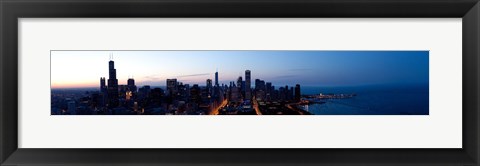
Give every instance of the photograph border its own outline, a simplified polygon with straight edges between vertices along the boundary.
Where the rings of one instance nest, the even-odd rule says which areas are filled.
[[[0,48],[1,52],[0,64],[0,165],[113,165],[124,164],[128,165],[147,164],[178,165],[314,165],[478,165],[480,156],[479,150],[478,77],[479,71],[478,62],[480,39],[480,11],[479,0],[301,0],[297,1],[291,0],[195,0],[116,0],[0,0]],[[334,149],[328,148],[314,149],[168,149],[38,149],[18,148],[18,48],[18,18],[157,18],[159,17],[178,18],[462,18],[462,96],[463,100],[462,129],[462,149]]]

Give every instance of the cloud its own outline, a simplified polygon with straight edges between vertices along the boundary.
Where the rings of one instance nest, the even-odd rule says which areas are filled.
[[[160,77],[155,75],[150,75],[148,76],[144,76],[143,78],[144,80],[148,80],[152,81],[160,79]]]
[[[183,75],[175,76],[178,78],[193,77],[202,76],[206,76],[211,74],[209,73],[200,73],[202,74],[197,74]]]

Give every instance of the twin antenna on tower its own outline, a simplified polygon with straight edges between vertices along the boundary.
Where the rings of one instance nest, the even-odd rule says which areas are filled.
[[[109,53],[111,54],[109,56],[111,57],[109,57],[111,61],[112,59],[113,61],[113,53]]]

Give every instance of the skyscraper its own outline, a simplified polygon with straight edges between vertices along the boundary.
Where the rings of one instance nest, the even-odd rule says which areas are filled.
[[[186,101],[190,100],[189,99],[188,97],[189,91],[189,84],[183,84],[181,81],[178,86],[178,88],[179,100]]]
[[[265,96],[267,101],[270,101],[272,98],[272,90],[273,92],[272,87],[272,83],[270,82],[266,82],[266,92]]]
[[[129,78],[127,82],[128,88],[130,91],[134,93],[137,92],[137,88],[135,84],[135,80],[133,78]]]
[[[211,79],[207,79],[206,82],[206,87],[208,88],[212,88],[212,80]]]
[[[259,89],[260,79],[255,79],[255,81],[254,90],[258,90]]]
[[[177,79],[167,79],[167,90],[170,96],[172,96],[176,95],[177,91]]]
[[[266,91],[265,88],[265,81],[263,81],[265,80],[255,79],[255,90],[257,91],[259,90]]]
[[[246,100],[250,100],[252,96],[251,95],[251,72],[250,70],[246,70],[245,73],[245,98]]]
[[[133,98],[136,98],[137,92],[137,88],[135,84],[135,80],[133,78],[129,78],[127,81],[127,87],[128,91],[126,93],[126,100],[129,100]]]
[[[100,77],[100,91],[102,92],[106,91],[107,87],[106,86],[105,77]]]
[[[215,86],[219,86],[218,77],[218,71],[216,71],[215,74]]]
[[[241,84],[243,84],[243,80],[241,76],[239,76],[237,80],[237,84],[238,94],[240,99],[243,99],[243,95],[244,95],[242,92],[242,87],[243,87],[245,86]]]
[[[265,81],[259,79],[255,79],[255,93],[254,93],[257,100],[265,100]]]
[[[241,87],[243,80],[243,79],[240,75],[237,79],[237,87]]]
[[[212,84],[212,80],[211,79],[207,79],[206,82],[206,90],[208,94],[208,96],[212,96],[213,88]]]
[[[199,86],[197,85],[199,84],[193,84],[192,88],[190,88],[190,101],[194,103],[199,104],[201,103],[201,90]]]
[[[99,104],[102,108],[103,107],[105,106],[107,102],[107,98],[108,90],[106,84],[105,77],[101,77],[100,80],[100,95],[99,99],[100,99]]]
[[[299,84],[296,84],[295,89],[295,100],[296,102],[300,102],[301,97],[300,86]]]
[[[111,108],[117,107],[119,104],[119,96],[118,85],[118,81],[116,77],[116,70],[114,67],[114,62],[115,61],[111,60],[109,62],[109,72],[108,87],[107,92],[108,90],[108,107]]]

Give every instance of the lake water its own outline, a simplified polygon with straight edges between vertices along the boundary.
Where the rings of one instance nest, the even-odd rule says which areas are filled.
[[[320,115],[429,115],[429,92],[428,85],[420,86],[422,85],[405,85],[403,86],[373,86],[351,87],[302,87],[302,94],[317,94],[321,93],[325,94],[332,93],[337,94],[341,93],[348,94],[356,93],[355,97],[344,99],[321,99],[326,103],[320,104],[311,104],[307,106],[301,106],[299,107],[313,114]]]

